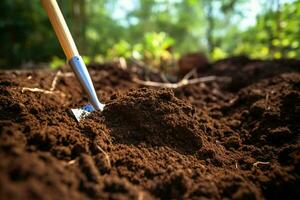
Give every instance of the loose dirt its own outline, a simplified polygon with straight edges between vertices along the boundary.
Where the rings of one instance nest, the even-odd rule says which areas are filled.
[[[252,60],[242,57],[237,57],[213,63],[204,75],[227,76],[229,82],[215,81],[184,86],[176,89],[150,88],[139,85],[132,80],[135,74],[112,65],[93,65],[89,67],[99,97],[106,105],[104,112],[95,112],[78,124],[68,109],[85,104],[88,100],[83,94],[74,76],[67,70],[63,69],[61,73],[46,70],[26,71],[4,71],[0,73],[0,199],[182,199],[300,199],[300,123],[300,84],[299,61],[294,60],[266,61]]]

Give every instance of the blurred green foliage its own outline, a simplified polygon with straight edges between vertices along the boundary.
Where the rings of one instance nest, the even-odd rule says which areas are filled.
[[[300,1],[296,1],[290,4],[285,4],[279,7],[279,11],[275,12],[270,11],[262,15],[258,16],[256,26],[251,27],[247,30],[242,33],[241,41],[242,45],[232,51],[238,53],[247,53],[249,52],[251,56],[258,58],[299,58],[300,54],[299,41],[300,43]],[[274,5],[268,5],[271,7]],[[270,0],[269,4],[272,2]]]
[[[201,51],[206,53],[210,59],[214,60],[230,56],[243,54],[255,58],[296,58],[300,56],[300,0],[163,0],[57,0],[69,26],[78,48],[86,62],[109,60],[118,57],[141,60],[148,65],[157,68],[181,54],[193,51]],[[65,58],[45,13],[38,0],[2,0],[0,6],[0,67],[16,67],[28,62],[51,62],[51,68],[56,68],[65,63]],[[252,11],[257,14],[256,21],[251,24],[248,19]]]
[[[169,37],[165,32],[155,33],[157,32],[147,32],[144,36],[140,43],[134,44],[129,44],[126,40],[122,40],[117,43],[111,48],[108,49],[106,59],[111,60],[115,59],[119,57],[124,57],[125,59],[129,59],[142,60],[146,66],[151,66],[152,68],[161,70],[161,67],[167,68],[169,66],[165,66],[173,61],[173,54],[171,50],[172,46],[175,42],[173,38]]]
[[[60,58],[56,56],[54,56],[50,62],[50,68],[54,70],[59,68],[64,65],[66,61],[65,60]]]
[[[59,46],[54,34],[51,30],[51,26],[48,21],[44,12],[41,8],[39,0],[31,0],[30,4],[26,1],[20,0],[5,0],[0,2],[0,10],[1,8],[0,17],[0,66],[15,66],[21,64],[22,62],[35,61],[48,61],[53,56],[63,57],[63,53]]]

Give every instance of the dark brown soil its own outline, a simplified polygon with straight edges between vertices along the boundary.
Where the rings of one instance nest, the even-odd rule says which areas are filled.
[[[78,124],[68,109],[84,105],[87,101],[73,75],[64,70],[57,80],[54,92],[31,91],[25,88],[50,89],[56,72],[43,70],[39,71],[5,71],[0,73],[0,199],[148,199],[300,199],[300,84],[299,61],[258,61],[240,57],[216,62],[207,73],[230,77],[231,81],[227,82],[216,81],[185,86],[177,89],[147,88],[137,84],[132,79],[134,74],[110,65],[91,65],[90,70],[98,95],[107,104],[103,112],[95,112]]]

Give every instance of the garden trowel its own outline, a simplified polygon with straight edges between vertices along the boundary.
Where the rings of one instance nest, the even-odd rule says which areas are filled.
[[[78,122],[83,117],[87,116],[90,113],[95,110],[100,110],[102,111],[105,105],[99,102],[98,98],[91,79],[85,64],[83,60],[79,54],[77,48],[70,32],[62,14],[56,0],[41,0],[43,6],[47,14],[56,34],[59,41],[61,45],[68,60],[68,62],[71,67],[84,90],[87,95],[89,100],[91,104],[86,105],[78,109],[71,109],[71,111],[74,115]]]

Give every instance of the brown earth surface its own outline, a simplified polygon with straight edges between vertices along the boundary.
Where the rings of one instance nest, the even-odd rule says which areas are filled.
[[[225,76],[231,80],[226,82],[218,81],[188,85],[174,89],[152,88],[139,85],[133,81],[134,74],[111,65],[91,65],[89,69],[99,97],[106,105],[103,112],[95,112],[77,124],[69,109],[86,104],[88,100],[83,94],[74,76],[67,69],[59,72],[45,70],[25,71],[0,71],[0,199],[149,199],[300,199],[300,75],[299,71],[300,61],[292,60],[264,61],[252,60],[242,57],[236,57],[214,63],[203,75]]]

